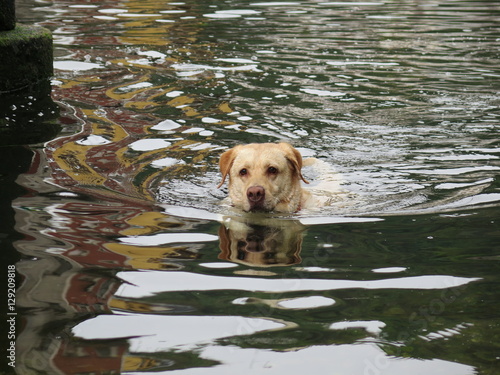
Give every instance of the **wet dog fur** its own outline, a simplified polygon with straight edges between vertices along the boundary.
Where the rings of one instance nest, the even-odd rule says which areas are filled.
[[[220,158],[219,165],[222,176],[222,181],[219,186],[220,188],[228,178],[229,197],[232,205],[245,211],[271,211],[292,213],[302,209],[314,207],[314,201],[310,193],[302,188],[301,181],[308,183],[301,173],[303,162],[300,152],[287,143],[265,143],[255,144],[239,145],[223,153]]]

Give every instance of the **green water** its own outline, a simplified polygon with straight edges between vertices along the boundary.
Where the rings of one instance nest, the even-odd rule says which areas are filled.
[[[48,27],[54,35],[55,76],[52,82],[52,104],[44,93],[2,97],[0,127],[3,135],[1,179],[5,190],[1,203],[3,263],[16,269],[15,367],[4,365],[6,374],[131,374],[152,373],[207,374],[373,374],[498,374],[500,366],[499,265],[500,258],[499,201],[500,146],[499,141],[500,7],[493,1],[387,1],[353,2],[295,1],[157,2],[147,1],[18,2],[18,20]],[[290,215],[247,215],[219,206],[228,188],[217,189],[220,179],[217,163],[221,152],[239,143],[289,141],[305,155],[322,159],[337,172],[345,191],[329,208]],[[303,171],[314,186],[321,177],[312,170]],[[35,123],[42,132],[28,137]],[[11,338],[2,337],[8,350]]]

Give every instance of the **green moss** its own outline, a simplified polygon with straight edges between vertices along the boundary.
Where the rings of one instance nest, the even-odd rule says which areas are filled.
[[[17,43],[28,42],[35,38],[45,38],[51,41],[52,40],[52,36],[49,30],[42,27],[17,24],[15,29],[7,31],[0,32],[0,48],[7,47],[13,43]]]
[[[13,91],[33,84],[43,79],[47,79],[53,75],[53,56],[52,37],[50,31],[44,28],[36,26],[27,26],[17,24],[14,30],[0,32],[0,56],[2,56],[0,63],[0,92],[5,91]]]

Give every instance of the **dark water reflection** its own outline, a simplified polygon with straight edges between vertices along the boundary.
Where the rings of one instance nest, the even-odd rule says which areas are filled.
[[[108,1],[22,2],[18,6],[22,21],[40,23],[54,31],[56,60],[52,97],[58,104],[60,134],[46,143],[3,152],[19,160],[18,166],[4,164],[3,178],[9,193],[3,199],[15,209],[3,230],[17,252],[6,261],[15,263],[20,276],[17,294],[18,323],[16,372],[20,374],[141,373],[146,372],[204,374],[246,373],[435,374],[496,374],[499,363],[499,184],[499,6],[494,2],[452,1],[322,2],[318,1],[268,2],[259,1],[199,2]],[[222,150],[242,142],[290,141],[305,155],[328,161],[341,175],[347,192],[328,209],[288,217],[252,215],[248,217],[217,206],[225,192],[214,188],[218,183],[217,159]],[[311,180],[320,178],[312,171],[306,171]]]

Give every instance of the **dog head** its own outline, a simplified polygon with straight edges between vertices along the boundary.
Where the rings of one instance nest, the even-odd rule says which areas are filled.
[[[300,184],[301,180],[308,183],[301,173],[302,165],[302,158],[298,150],[286,143],[265,143],[257,144],[239,145],[223,153],[218,163],[223,177],[219,187],[223,184],[225,180],[229,178],[229,196],[233,205],[246,211],[269,211],[294,212],[300,209],[302,190]]]

